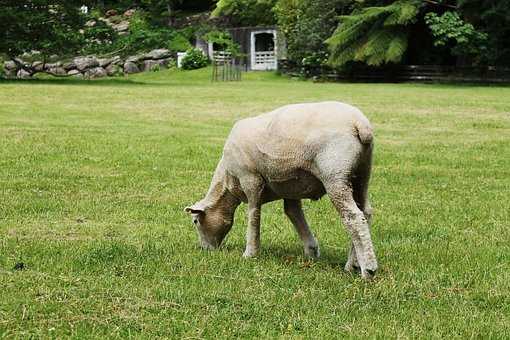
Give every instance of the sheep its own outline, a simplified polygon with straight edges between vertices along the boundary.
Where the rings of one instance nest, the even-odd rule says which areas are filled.
[[[320,255],[319,245],[306,220],[302,208],[301,199],[319,200],[325,193],[329,196],[351,237],[348,259],[345,266],[346,272],[360,269],[362,277],[368,279],[372,278],[378,267],[370,233],[372,210],[368,197],[368,186],[371,169],[373,143],[373,131],[370,123],[360,110],[350,105],[338,102],[322,102],[288,105],[258,116],[241,120],[234,125],[225,143],[222,157],[217,166],[205,198],[184,209],[191,215],[203,249],[214,249],[219,247],[233,224],[235,210],[242,202],[247,203],[248,225],[246,235],[246,246],[243,256],[249,258],[257,255],[260,248],[260,229],[261,207],[264,203],[283,199],[285,212],[303,243],[305,256],[317,259]]]

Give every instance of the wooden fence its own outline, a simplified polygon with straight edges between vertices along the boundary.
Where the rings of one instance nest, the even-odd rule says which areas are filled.
[[[236,57],[238,58],[233,57],[230,53],[222,51],[218,51],[214,53],[212,60],[212,81],[241,81],[241,72],[246,69],[246,63],[243,64],[242,58]]]
[[[296,76],[303,76],[320,80],[324,80],[337,81],[341,80],[367,82],[453,82],[510,84],[510,68],[498,67],[469,67],[426,65],[397,65],[381,67],[356,66],[344,71],[337,71],[327,67],[321,67],[298,69],[294,66],[286,61],[280,61],[279,68],[281,72]]]

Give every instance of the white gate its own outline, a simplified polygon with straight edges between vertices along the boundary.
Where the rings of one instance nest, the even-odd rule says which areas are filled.
[[[251,32],[251,59],[251,70],[277,70],[277,37],[276,30],[261,30]],[[274,49],[267,51],[256,51],[256,43],[257,35],[263,33],[273,34]]]

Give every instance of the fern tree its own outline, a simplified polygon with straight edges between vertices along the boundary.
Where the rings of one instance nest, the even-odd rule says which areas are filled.
[[[341,16],[339,25],[331,37],[326,40],[330,53],[329,62],[332,66],[339,67],[350,61],[359,61],[371,65],[378,65],[391,62],[399,62],[407,48],[408,40],[408,34],[406,26],[412,23],[416,20],[422,1],[414,0],[398,0],[387,6],[373,7],[368,7],[355,11],[351,15]]]

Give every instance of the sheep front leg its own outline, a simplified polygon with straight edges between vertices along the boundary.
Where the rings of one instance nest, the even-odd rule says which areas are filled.
[[[240,181],[241,182],[241,186],[247,197],[248,203],[248,224],[246,236],[246,247],[242,257],[249,258],[258,255],[260,248],[260,230],[261,208],[261,199],[263,188],[263,182],[261,178],[257,176],[250,176]]]
[[[246,236],[246,247],[242,257],[248,258],[253,257],[257,255],[260,249],[260,226],[261,206],[256,202],[248,202],[248,226]]]
[[[349,272],[353,272],[354,270],[359,269],[359,266],[357,258],[356,251],[354,245],[354,244],[351,240],[351,245],[350,247],[347,261],[345,265],[345,271]]]

